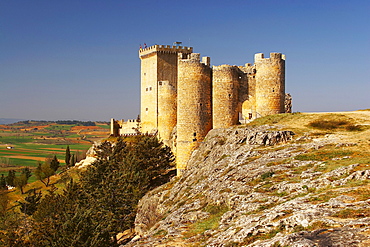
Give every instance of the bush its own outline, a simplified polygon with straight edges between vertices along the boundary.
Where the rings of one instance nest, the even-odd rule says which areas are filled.
[[[310,123],[309,124],[310,127],[316,128],[322,130],[331,130],[336,129],[349,124],[349,122],[348,121],[338,120],[317,120]]]
[[[159,185],[169,181],[170,177],[169,172],[173,166],[174,157],[170,149],[161,143],[155,136],[142,135],[132,138],[129,142],[119,139],[116,143],[104,142],[97,148],[98,159],[81,174],[80,182],[70,182],[62,193],[54,193],[53,191],[42,200],[33,216],[34,221],[32,241],[35,246],[97,246],[101,247],[118,246],[116,237],[117,233],[122,232],[133,227],[138,202],[145,193]]]

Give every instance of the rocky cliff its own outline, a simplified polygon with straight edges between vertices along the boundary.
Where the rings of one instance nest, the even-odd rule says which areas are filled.
[[[170,182],[148,193],[140,202],[135,224],[135,238],[125,246],[279,246],[370,246],[370,188],[369,184],[370,172],[370,111],[356,112],[337,114],[282,114],[261,119],[249,125],[243,125],[225,129],[215,129],[209,132],[205,140],[193,154],[188,164],[188,168],[180,178],[176,177]]]

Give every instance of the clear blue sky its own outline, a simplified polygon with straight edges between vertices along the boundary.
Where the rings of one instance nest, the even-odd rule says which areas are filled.
[[[139,113],[140,65],[138,50],[140,44],[171,44],[175,41],[182,41],[184,45],[191,46],[203,56],[211,56],[211,65],[253,63],[254,53],[261,53],[280,52],[286,54],[286,91],[293,95],[293,110],[302,112],[355,110],[370,108],[370,0],[319,0],[304,1],[300,0],[225,0],[155,1],[65,0],[61,1],[41,0],[0,0],[0,118],[11,118],[56,120],[61,119],[100,120],[136,118]]]

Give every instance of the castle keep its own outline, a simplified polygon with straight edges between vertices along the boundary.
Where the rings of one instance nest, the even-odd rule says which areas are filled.
[[[208,131],[214,128],[224,128],[252,119],[268,115],[288,112],[292,109],[285,109],[285,55],[278,53],[271,53],[269,58],[265,58],[262,53],[255,54],[255,65],[235,66],[227,65],[211,66],[209,57],[201,58],[199,53],[193,53],[193,47],[161,45],[156,45],[139,50],[139,55],[141,62],[141,132],[157,133],[160,139],[167,145],[171,147],[176,156],[177,169],[179,174],[185,168],[192,151],[203,141]],[[125,123],[112,120],[111,131],[113,135],[122,134],[119,129]]]

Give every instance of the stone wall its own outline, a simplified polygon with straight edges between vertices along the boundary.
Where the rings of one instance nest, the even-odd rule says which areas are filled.
[[[170,146],[169,142],[171,138],[171,134],[177,122],[177,91],[175,86],[171,85],[169,81],[159,81],[158,84],[158,133],[159,137],[166,145]],[[176,80],[177,83],[177,77]]]
[[[126,121],[123,120],[125,119],[120,120],[116,120],[113,118],[111,118],[111,128],[110,135],[117,137],[117,136],[129,134],[135,134],[136,132],[136,130],[134,130],[138,127],[138,123],[136,119],[129,119]]]
[[[142,131],[150,133],[152,130],[157,128],[157,110],[158,112],[157,105],[158,105],[157,98],[157,58],[156,53],[151,53],[144,57],[141,57],[141,115]]]
[[[171,119],[165,116],[163,110],[166,110],[163,106],[160,114],[159,97],[165,97],[162,101],[163,103],[176,109],[176,95],[173,94],[173,89],[176,93],[177,87],[177,67],[178,55],[179,53],[188,54],[192,52],[192,47],[172,46],[155,45],[138,51],[141,61],[141,111],[142,131],[147,132],[160,131],[163,136],[167,138],[170,134],[174,125],[174,121],[176,124],[176,119]],[[162,89],[160,93],[159,84],[164,81],[167,81],[167,90]],[[176,116],[171,113],[171,117]],[[171,122],[162,122],[169,120]],[[171,126],[173,127],[167,127],[167,125]],[[159,119],[161,114],[161,120]]]
[[[285,56],[280,53],[270,53],[270,58],[264,58],[264,56],[261,52],[255,55],[256,75],[256,89],[255,87],[256,107],[257,117],[265,116],[274,114],[283,113],[285,112],[284,104],[285,96]]]
[[[239,113],[241,113],[241,108],[239,102],[239,95],[241,84],[242,78],[244,77],[243,73],[239,68],[235,66],[225,65],[219,66],[213,66],[213,83],[212,88],[213,96],[213,128],[223,128],[238,124],[239,120]]]
[[[256,111],[255,92],[255,88],[256,82],[255,78],[256,72],[255,65],[251,65],[250,63],[246,63],[244,67],[242,66],[238,67],[244,72],[244,77],[241,86],[240,91],[240,95],[239,100],[242,106],[242,113],[243,119],[247,121],[247,120],[256,118]]]
[[[185,168],[192,151],[202,142],[209,130],[212,130],[212,78],[211,80],[212,72],[210,67],[200,62],[200,55],[193,53],[186,59],[179,60],[178,69],[178,87],[177,122],[177,151],[176,160],[178,173]]]
[[[159,138],[175,152],[178,172],[185,168],[192,151],[202,142],[208,131],[214,128],[223,128],[263,116],[285,112],[285,56],[280,53],[271,53],[269,58],[264,58],[263,53],[255,54],[255,65],[235,66],[225,65],[210,67],[210,57],[205,57],[200,60],[200,54],[192,52],[192,47],[155,45],[138,51],[141,61],[141,117],[142,131],[151,133],[158,132]],[[116,132],[117,125],[111,129]]]

